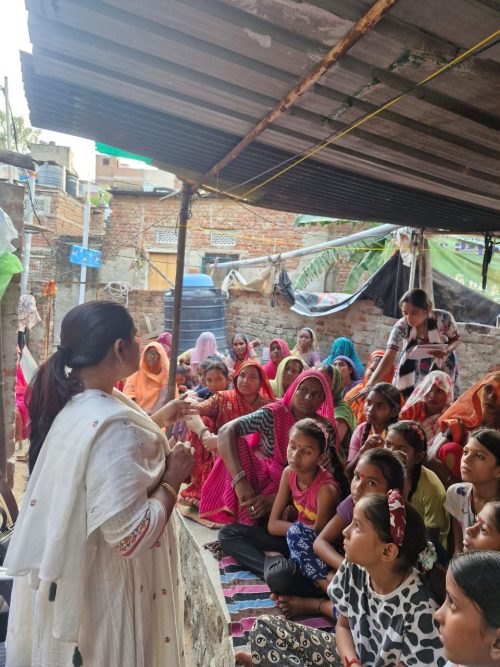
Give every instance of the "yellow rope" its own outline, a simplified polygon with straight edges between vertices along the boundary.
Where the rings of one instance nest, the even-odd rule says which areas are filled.
[[[316,154],[333,143],[339,140],[372,118],[376,116],[397,102],[405,96],[408,92],[405,92],[392,99],[377,109],[361,118],[353,124],[338,134],[335,135],[277,173],[266,180],[247,191],[241,196],[242,200],[293,168]],[[493,39],[500,35],[500,30],[497,30],[448,63],[441,67],[433,73],[414,85],[411,90],[424,85],[455,65]]]

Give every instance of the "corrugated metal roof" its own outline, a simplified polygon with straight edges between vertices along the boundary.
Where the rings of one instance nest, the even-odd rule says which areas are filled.
[[[33,56],[22,55],[23,75],[33,125],[82,136],[152,157],[156,164],[195,182],[235,145],[372,5],[365,0],[146,0],[27,0]],[[267,207],[321,215],[466,231],[500,230],[499,134],[500,122],[500,45],[495,45],[423,87],[417,88],[380,115],[250,195],[249,201]],[[500,6],[489,0],[401,0],[391,11],[294,105],[208,184],[240,195],[275,173],[276,165],[288,160],[406,90],[500,26]]]

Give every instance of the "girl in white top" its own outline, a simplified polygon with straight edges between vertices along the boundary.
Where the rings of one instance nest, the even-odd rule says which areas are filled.
[[[440,636],[448,662],[445,667],[499,667],[500,660],[500,553],[496,551],[478,551],[462,554],[452,559],[446,576],[446,600],[434,616],[439,624]]]
[[[500,432],[495,430],[482,428],[471,433],[463,451],[460,469],[463,482],[451,485],[447,490],[445,506],[452,518],[452,525],[455,553],[461,553],[465,530],[477,523],[477,516],[487,502],[500,500]]]

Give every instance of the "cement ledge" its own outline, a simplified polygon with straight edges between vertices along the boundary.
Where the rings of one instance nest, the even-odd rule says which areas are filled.
[[[234,667],[234,654],[230,632],[230,619],[221,586],[218,563],[210,552],[203,548],[203,544],[217,539],[217,531],[206,528],[184,517],[177,511],[179,530],[180,553],[184,590],[184,615],[187,649],[187,667]]]

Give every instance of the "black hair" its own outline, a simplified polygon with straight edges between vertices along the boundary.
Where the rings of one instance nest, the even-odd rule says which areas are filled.
[[[31,425],[30,429],[29,471],[32,472],[44,441],[56,416],[73,396],[83,391],[84,387],[80,380],[71,372],[67,373],[66,368],[73,370],[95,366],[105,358],[110,348],[119,338],[131,343],[135,332],[134,322],[127,310],[120,304],[108,301],[92,301],[72,308],[64,317],[61,324],[60,343],[57,349],[38,370],[27,391],[27,401]]]
[[[350,492],[349,484],[344,471],[344,467],[338,455],[336,448],[336,430],[332,423],[327,420],[321,421],[321,425],[317,419],[309,418],[304,418],[293,425],[290,431],[297,430],[316,440],[322,453],[327,452],[329,459],[329,465],[327,465],[339,487],[341,498],[346,498]]]
[[[404,501],[406,517],[406,526],[402,544],[398,547],[399,551],[396,560],[397,569],[402,572],[407,571],[414,567],[418,568],[422,577],[434,598],[440,602],[444,601],[445,591],[445,571],[435,564],[429,571],[423,571],[419,566],[419,556],[428,546],[425,523],[417,511],[409,502]],[[363,512],[374,528],[381,542],[390,543],[394,542],[391,532],[390,514],[387,494],[367,494],[361,499]]]
[[[206,372],[208,367],[212,364],[212,361],[208,359],[204,359],[206,360],[202,360],[197,366],[197,370],[200,370]]]
[[[333,379],[333,366],[330,364],[325,364],[318,368],[318,371],[322,373],[327,375],[330,381],[330,383]]]
[[[422,425],[415,421],[411,420],[401,420],[390,425],[388,429],[402,434],[408,445],[417,453],[425,453],[421,461],[413,465],[412,476],[408,500],[410,501],[418,485],[427,449],[427,437]]]
[[[387,482],[388,489],[398,489],[403,495],[406,478],[406,471],[405,462],[399,452],[395,452],[379,447],[365,451],[358,459],[357,464],[362,463],[366,463],[378,467]]]
[[[500,552],[487,550],[461,553],[452,559],[449,566],[451,575],[457,585],[463,593],[479,610],[486,626],[495,629],[500,628]]]
[[[370,392],[375,392],[381,395],[385,401],[389,404],[391,411],[388,422],[389,425],[398,421],[400,409],[401,409],[401,392],[392,384],[384,382],[379,382],[365,390],[366,398]],[[361,442],[361,446],[365,443],[370,433],[371,425],[367,420],[362,435]]]
[[[500,533],[500,501],[490,501],[484,505],[491,507],[492,510],[495,527],[498,533]]]
[[[211,361],[206,368],[205,371],[207,373],[210,371],[216,370],[221,372],[227,379],[229,376],[229,371],[226,365],[223,361],[219,360],[220,361]]]
[[[497,465],[500,465],[500,432],[494,429],[480,428],[469,433],[469,438],[475,438],[480,444],[491,452],[495,456]]]
[[[426,292],[422,289],[418,288],[414,288],[409,290],[403,294],[399,301],[399,306],[402,307],[404,303],[408,303],[416,308],[424,310],[431,310],[433,307],[432,301]]]
[[[176,375],[182,375],[182,377],[186,378],[187,376],[187,371],[185,367],[183,365],[179,364],[176,369]]]

